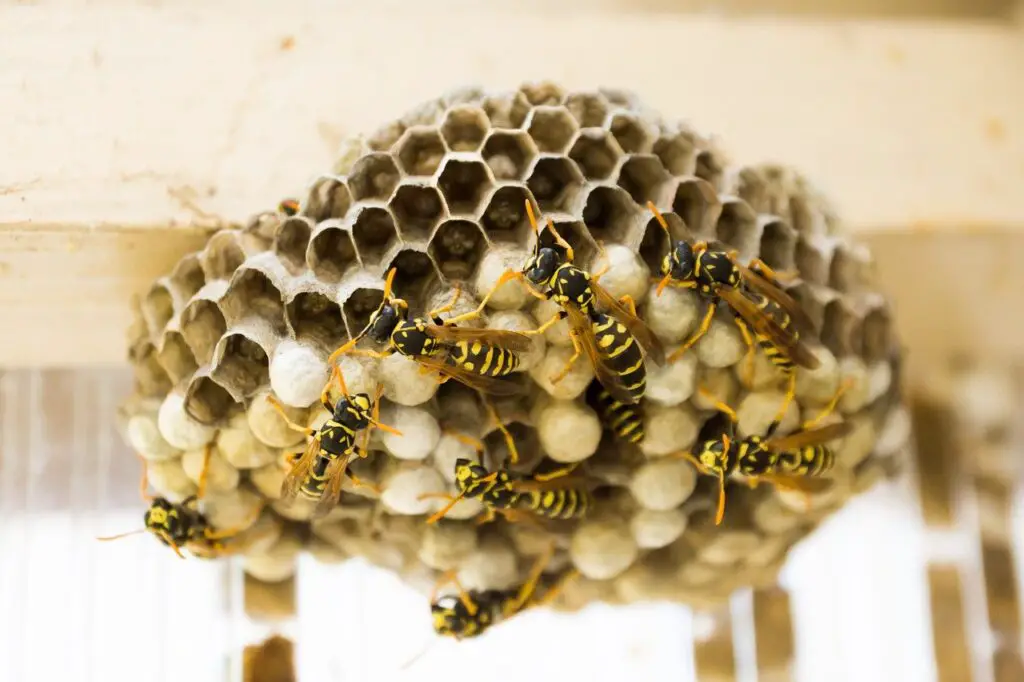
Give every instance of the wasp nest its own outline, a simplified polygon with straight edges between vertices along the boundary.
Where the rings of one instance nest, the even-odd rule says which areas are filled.
[[[156,491],[177,500],[195,492],[205,445],[214,444],[205,504],[216,527],[251,519],[262,503],[262,540],[245,548],[248,571],[267,581],[289,576],[303,547],[326,561],[359,555],[425,586],[441,571],[455,569],[467,589],[515,586],[552,537],[557,543],[556,567],[572,564],[581,572],[560,598],[567,609],[594,599],[616,602],[659,598],[700,604],[722,598],[738,587],[773,582],[790,548],[852,495],[894,471],[907,437],[898,388],[898,353],[887,303],[873,283],[870,253],[844,236],[833,213],[798,174],[777,166],[733,167],[714,143],[685,125],[667,122],[623,91],[569,92],[549,83],[498,94],[468,88],[427,103],[371,135],[347,141],[330,173],[315,179],[296,216],[262,212],[243,227],[215,232],[203,250],[186,256],[140,300],[130,342],[138,394],[126,410],[128,440],[148,464]],[[781,425],[783,434],[820,411],[843,381],[849,384],[838,411],[854,428],[839,442],[832,488],[807,500],[769,486],[729,485],[725,522],[713,524],[718,483],[670,454],[693,447],[715,410],[700,386],[738,410],[740,435],[763,433],[783,400],[781,376],[758,354],[752,383],[740,381],[746,345],[723,307],[704,339],[674,364],[649,368],[649,389],[642,403],[645,436],[638,447],[618,442],[584,397],[594,374],[584,358],[560,384],[549,381],[572,351],[564,323],[551,328],[519,368],[535,386],[526,397],[497,405],[522,454],[518,470],[531,472],[545,455],[556,462],[582,462],[582,470],[606,484],[588,518],[550,527],[500,520],[478,526],[479,503],[463,500],[438,525],[424,523],[446,500],[421,495],[454,492],[454,460],[476,455],[456,434],[483,437],[492,468],[505,456],[503,441],[475,394],[452,381],[443,385],[398,354],[383,360],[343,357],[341,367],[350,392],[383,390],[382,421],[403,431],[401,438],[375,430],[369,457],[353,464],[353,472],[375,488],[346,486],[339,506],[324,519],[309,522],[310,508],[279,503],[285,454],[303,450],[305,435],[289,429],[267,401],[271,393],[286,405],[292,420],[317,426],[327,418],[318,398],[328,376],[328,354],[362,328],[381,300],[384,274],[396,267],[395,289],[417,315],[449,299],[457,282],[464,290],[455,313],[471,309],[506,269],[523,267],[534,240],[523,206],[530,198],[575,248],[580,267],[599,267],[601,241],[612,266],[600,282],[615,296],[632,295],[642,316],[671,352],[698,326],[703,307],[691,291],[671,288],[656,298],[653,283],[668,243],[645,203],[652,200],[679,236],[719,240],[738,250],[743,263],[757,255],[775,269],[800,273],[789,291],[804,307],[819,333],[809,340],[821,363],[817,370],[798,370],[797,397]],[[550,316],[554,303],[538,302],[513,281],[497,291],[482,323],[505,329],[530,330]]]

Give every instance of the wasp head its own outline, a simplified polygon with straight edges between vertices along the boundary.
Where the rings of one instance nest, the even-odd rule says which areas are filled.
[[[460,492],[464,493],[478,485],[482,479],[490,475],[486,468],[477,463],[467,459],[459,458],[455,464],[455,482]]]
[[[386,300],[370,317],[367,327],[367,334],[375,343],[384,343],[388,342],[392,333],[399,323],[405,316],[406,308],[403,302],[396,300]]]
[[[727,443],[724,439],[714,439],[703,443],[700,450],[696,454],[696,458],[704,468],[708,474],[719,475],[723,473],[727,465],[729,450]]]
[[[695,278],[696,258],[692,245],[688,241],[682,240],[673,240],[669,252],[665,255],[661,267],[661,274],[668,276],[678,282],[689,282]]]
[[[459,599],[448,595],[431,604],[431,614],[434,631],[439,635],[459,639],[466,634],[469,618],[468,611]]]
[[[144,515],[145,528],[155,535],[165,544],[179,546],[183,545],[188,539],[188,524],[179,511],[177,507],[165,498],[159,497],[154,499]]]
[[[523,273],[529,282],[535,285],[540,286],[544,285],[551,280],[561,261],[561,259],[557,251],[551,247],[544,247],[539,249],[529,260],[523,269]]]

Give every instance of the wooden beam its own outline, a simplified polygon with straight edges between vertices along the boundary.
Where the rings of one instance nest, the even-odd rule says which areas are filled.
[[[202,241],[203,230],[220,220],[238,220],[298,191],[316,173],[326,168],[341,137],[368,131],[450,88],[473,83],[509,89],[525,79],[553,78],[571,87],[628,86],[666,116],[687,118],[700,130],[719,134],[738,162],[782,161],[801,169],[835,200],[838,211],[854,229],[903,233],[913,225],[948,233],[967,225],[994,229],[1024,227],[1024,88],[1011,65],[1024,63],[1022,29],[1008,22],[800,22],[709,19],[679,12],[627,11],[613,0],[575,12],[516,11],[511,3],[470,7],[462,0],[435,0],[395,12],[392,4],[370,10],[346,4],[327,8],[308,0],[287,6],[256,6],[236,0],[156,6],[108,1],[0,8],[0,55],[11,67],[0,84],[0,126],[8,143],[0,170],[0,306],[8,332],[0,340],[0,364],[37,366],[120,362],[128,299]]]

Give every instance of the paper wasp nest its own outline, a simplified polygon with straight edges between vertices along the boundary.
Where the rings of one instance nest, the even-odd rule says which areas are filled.
[[[130,341],[138,393],[125,407],[129,442],[147,460],[154,488],[175,500],[195,492],[205,443],[215,442],[206,505],[215,526],[250,518],[263,502],[260,541],[246,544],[248,570],[267,581],[287,577],[302,547],[327,561],[360,555],[425,587],[440,570],[456,568],[466,588],[504,588],[518,583],[550,534],[558,538],[557,564],[573,563],[583,575],[570,582],[560,604],[570,609],[594,599],[616,602],[659,598],[700,604],[722,598],[739,586],[773,582],[789,548],[852,495],[895,470],[906,438],[898,384],[899,357],[886,300],[874,287],[870,254],[843,235],[836,218],[801,176],[780,166],[733,167],[715,144],[685,125],[665,121],[626,92],[569,92],[548,83],[499,94],[469,88],[429,102],[368,136],[346,142],[333,169],[313,182],[296,217],[261,212],[242,228],[219,230],[202,251],[187,255],[142,298]],[[323,423],[319,392],[328,378],[327,355],[362,327],[380,300],[385,272],[397,267],[396,290],[416,315],[450,298],[455,281],[464,284],[458,311],[471,309],[506,267],[521,268],[533,244],[523,204],[530,197],[576,248],[580,267],[592,267],[602,240],[613,266],[600,282],[616,296],[628,293],[669,351],[696,329],[703,308],[691,292],[672,288],[654,298],[652,284],[668,242],[645,204],[653,200],[679,235],[716,239],[801,278],[791,289],[819,330],[819,370],[799,370],[797,398],[783,424],[783,433],[817,413],[844,379],[851,382],[838,411],[855,427],[837,446],[833,489],[810,502],[764,484],[756,489],[731,484],[724,524],[713,525],[717,483],[670,453],[691,448],[714,409],[696,390],[702,385],[738,410],[740,435],[763,432],[783,400],[780,377],[759,353],[751,392],[738,379],[746,346],[723,308],[706,338],[674,365],[651,369],[644,404],[646,438],[638,449],[618,443],[582,397],[593,375],[585,359],[556,387],[549,380],[572,351],[564,328],[552,328],[522,366],[534,386],[527,398],[498,405],[522,452],[521,470],[530,472],[545,454],[560,462],[584,461],[583,470],[607,483],[588,519],[549,528],[501,520],[477,526],[478,502],[463,501],[438,525],[424,522],[445,500],[418,498],[422,493],[454,491],[453,462],[474,452],[449,431],[485,437],[491,467],[498,467],[506,449],[475,395],[452,381],[442,386],[400,355],[382,361],[345,358],[341,366],[351,392],[385,388],[381,419],[405,432],[402,438],[375,432],[371,456],[353,465],[355,474],[381,487],[381,495],[347,484],[340,505],[325,519],[309,524],[309,508],[283,508],[277,501],[285,471],[281,454],[302,450],[305,437],[286,428],[265,399],[272,390],[299,423]],[[511,283],[497,294],[482,324],[511,329],[532,329],[554,310]]]

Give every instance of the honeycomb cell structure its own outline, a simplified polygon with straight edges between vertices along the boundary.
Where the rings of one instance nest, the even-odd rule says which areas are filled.
[[[156,492],[177,500],[195,492],[203,448],[213,447],[216,481],[204,501],[215,524],[244,523],[281,530],[270,541],[245,544],[246,565],[264,579],[289,577],[302,546],[321,558],[362,557],[423,587],[444,570],[455,569],[466,587],[503,589],[518,583],[549,540],[557,547],[552,566],[580,569],[557,603],[571,609],[595,600],[618,603],[657,598],[705,606],[744,586],[772,584],[790,548],[854,494],[899,467],[905,448],[891,438],[903,414],[899,389],[900,356],[887,301],[873,279],[871,254],[847,236],[830,205],[798,171],[775,165],[736,167],[710,138],[653,112],[630,93],[617,90],[574,92],[551,83],[534,83],[506,93],[467,88],[448,94],[343,145],[336,162],[302,194],[298,215],[259,212],[244,225],[217,231],[201,251],[187,255],[137,301],[127,354],[136,374],[135,393],[123,406],[127,440],[151,466]],[[611,265],[602,280],[615,295],[631,294],[642,316],[671,352],[697,328],[705,306],[689,289],[654,290],[669,239],[646,205],[652,201],[665,216],[672,238],[718,241],[746,260],[758,257],[787,276],[784,285],[814,325],[803,333],[821,366],[797,371],[797,396],[781,424],[783,433],[816,416],[842,382],[848,386],[834,418],[851,421],[851,433],[834,443],[837,461],[829,489],[804,499],[770,485],[728,484],[725,522],[714,524],[717,482],[680,457],[722,421],[709,395],[737,409],[740,435],[766,427],[781,401],[782,379],[759,353],[748,371],[743,340],[725,307],[715,316],[708,335],[671,367],[650,367],[648,395],[639,406],[645,437],[638,445],[620,443],[584,394],[594,374],[585,359],[558,385],[549,380],[573,350],[563,325],[548,330],[519,368],[526,393],[494,405],[521,455],[516,472],[573,463],[596,484],[594,506],[583,520],[540,524],[499,520],[478,526],[481,503],[464,499],[437,525],[425,522],[455,490],[454,462],[481,455],[455,432],[482,440],[484,465],[499,467],[508,455],[507,441],[476,393],[455,382],[440,385],[408,358],[342,358],[341,367],[350,392],[383,390],[381,421],[400,427],[404,436],[376,433],[352,470],[366,486],[345,483],[339,505],[324,518],[310,521],[311,508],[279,500],[289,454],[303,451],[305,436],[288,427],[268,399],[275,397],[291,421],[316,428],[328,417],[320,401],[331,352],[362,329],[381,300],[384,274],[395,267],[394,289],[415,316],[454,300],[449,315],[472,310],[505,268],[521,268],[536,242],[524,209],[528,200],[553,221],[585,269]],[[495,295],[479,324],[518,330],[534,328],[555,310],[511,283]]]

